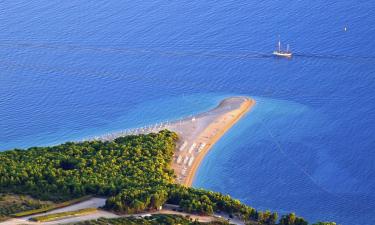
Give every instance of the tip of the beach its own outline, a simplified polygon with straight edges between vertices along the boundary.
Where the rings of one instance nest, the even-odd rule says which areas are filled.
[[[176,122],[171,124],[168,129],[174,131],[179,135],[180,139],[175,152],[172,167],[174,169],[177,176],[176,182],[188,186],[192,185],[196,172],[202,160],[216,142],[236,123],[250,110],[255,103],[255,100],[246,96],[234,96],[222,100],[218,106],[208,111]]]

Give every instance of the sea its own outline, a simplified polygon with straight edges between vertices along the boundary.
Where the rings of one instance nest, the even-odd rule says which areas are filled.
[[[242,95],[253,97],[257,102],[254,108],[222,137],[211,150],[198,169],[193,186],[228,194],[257,209],[277,211],[281,214],[294,212],[310,221],[334,221],[343,225],[375,225],[375,217],[375,4],[374,0],[308,1],[279,1],[263,0],[245,1],[223,0],[197,1],[136,1],[81,1],[13,0],[0,2],[0,150],[51,145],[88,138],[125,129],[169,121],[210,109],[227,96]],[[284,48],[289,43],[294,56],[290,59],[272,57],[279,38]]]

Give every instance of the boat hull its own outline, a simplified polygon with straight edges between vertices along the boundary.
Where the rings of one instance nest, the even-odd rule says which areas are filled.
[[[283,52],[275,51],[274,50],[273,55],[279,57],[291,58],[292,57],[292,53],[287,52]]]

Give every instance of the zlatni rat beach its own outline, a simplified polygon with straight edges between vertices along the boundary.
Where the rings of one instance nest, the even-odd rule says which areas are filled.
[[[178,146],[174,156],[174,160],[172,165],[177,175],[177,182],[191,187],[195,174],[195,173],[204,157],[213,145],[219,140],[221,136],[246,114],[251,108],[255,104],[254,100],[247,97],[232,97],[224,100],[215,108],[211,110],[172,124],[170,125],[169,129],[176,132],[180,138]]]
[[[129,135],[146,134],[154,132],[158,132],[164,129],[170,130],[176,132],[180,138],[175,152],[172,166],[177,176],[176,182],[187,186],[191,186],[196,172],[200,164],[204,157],[211,148],[220,138],[227,131],[247,113],[255,105],[255,100],[244,96],[236,96],[223,99],[218,106],[205,112],[194,115],[173,121],[160,123],[146,126],[102,135],[88,140],[96,140],[109,141],[119,137]]]
[[[174,153],[171,167],[176,175],[176,182],[187,187],[191,186],[197,170],[201,162],[207,153],[218,140],[254,106],[256,100],[243,96],[227,97],[221,101],[218,106],[205,112],[185,118],[170,122],[161,123],[140,128],[130,129],[118,132],[108,134],[90,139],[88,141],[102,141],[106,142],[130,135],[144,135],[165,130],[175,131],[178,136],[178,141]],[[5,225],[26,224],[46,224],[77,223],[83,221],[104,218],[110,219],[121,218],[122,216],[112,213],[96,209],[105,206],[106,199],[100,198],[91,198],[61,208],[52,210],[46,213],[37,213],[31,216],[26,216],[13,219],[0,223]],[[159,213],[184,216],[188,216],[200,222],[212,222],[222,218],[230,219],[227,214],[218,214],[211,216],[198,215],[175,212],[177,206],[165,205],[165,209],[157,211]],[[45,218],[67,214],[68,215],[72,212],[77,213],[70,216],[61,216],[61,219],[48,221],[33,221],[33,218]],[[133,215],[140,217],[150,216],[156,212],[149,212],[152,214],[145,213]],[[244,223],[237,219],[232,219],[232,223],[240,225]]]
[[[8,224],[127,225],[141,224],[156,225],[375,225],[375,81],[375,52],[370,50],[375,49],[375,0],[315,1],[236,0],[190,1],[75,1],[13,0],[1,2],[0,45],[0,221]]]

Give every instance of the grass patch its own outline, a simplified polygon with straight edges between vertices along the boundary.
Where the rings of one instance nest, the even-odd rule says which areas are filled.
[[[41,208],[48,207],[54,204],[53,202],[47,201],[42,201],[38,200],[26,195],[3,194],[0,194],[0,221],[4,221],[10,218],[11,215],[19,212],[32,210]]]
[[[45,222],[62,219],[62,218],[69,217],[80,216],[92,213],[97,211],[97,209],[95,208],[85,208],[87,209],[83,209],[72,211],[63,212],[59,213],[55,213],[41,216],[34,217],[30,219],[31,221],[40,222]]]
[[[33,215],[37,214],[42,213],[48,212],[52,210],[61,208],[66,207],[89,199],[93,196],[85,196],[80,198],[79,198],[56,204],[45,207],[40,208],[21,212],[12,214],[11,216],[16,217],[21,217]]]

